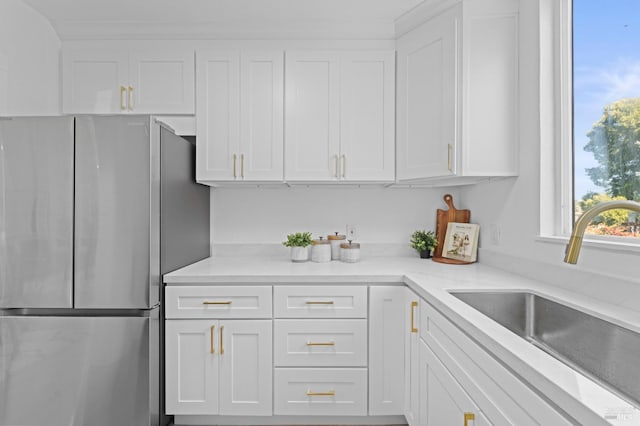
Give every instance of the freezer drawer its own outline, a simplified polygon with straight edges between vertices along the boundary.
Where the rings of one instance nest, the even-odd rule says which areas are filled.
[[[0,425],[49,425],[72,426],[152,425],[158,423],[158,373],[157,348],[158,318],[140,317],[0,317]]]

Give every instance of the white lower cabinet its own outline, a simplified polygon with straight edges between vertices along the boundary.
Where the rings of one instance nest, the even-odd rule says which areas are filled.
[[[275,365],[294,367],[300,366],[325,367],[345,366],[350,367],[367,367],[367,320],[344,320],[275,320],[274,351]]]
[[[404,347],[405,337],[403,332],[406,328],[405,314],[406,308],[406,286],[371,286],[370,291],[369,314],[369,415],[402,415],[404,407],[404,388],[405,352]]]
[[[247,415],[272,415],[272,320],[167,320],[165,324],[166,406],[167,414]]]
[[[541,396],[437,309],[411,289],[401,285],[217,286],[170,286],[166,292],[168,318],[165,322],[166,412],[186,424],[255,424],[270,424],[270,418],[255,420],[250,416],[273,416],[274,425],[290,422],[320,422],[315,416],[323,416],[322,424],[343,424],[345,416],[357,416],[356,422],[401,422],[403,414],[409,426],[562,425],[572,424],[550,400]]]
[[[365,416],[367,412],[367,368],[275,368],[274,413],[285,415],[354,415]]]
[[[404,375],[404,414],[408,424],[411,426],[419,426],[419,378],[418,374],[419,358],[419,344],[420,340],[418,328],[421,298],[411,290],[407,289],[406,296],[404,313],[407,326],[401,330],[402,335],[405,336]]]
[[[419,415],[420,425],[429,426],[449,425],[482,426],[491,424],[484,416],[477,406],[462,387],[423,341],[420,343],[419,358]]]
[[[438,311],[424,300],[420,300],[419,401],[419,425],[424,426],[455,425],[516,425],[520,426],[537,425],[568,425],[573,424],[524,383]],[[474,423],[469,423],[473,416]]]

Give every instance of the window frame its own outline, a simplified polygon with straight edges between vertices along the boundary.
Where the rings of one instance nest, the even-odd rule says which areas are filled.
[[[573,16],[573,0],[540,0],[539,32],[540,50],[540,139],[541,143],[540,160],[540,226],[539,239],[546,241],[566,242],[572,232],[575,219],[574,189],[573,185],[574,173],[573,102],[573,50],[572,46]],[[590,235],[584,235],[584,245],[608,250],[640,252],[640,239],[625,237]]]

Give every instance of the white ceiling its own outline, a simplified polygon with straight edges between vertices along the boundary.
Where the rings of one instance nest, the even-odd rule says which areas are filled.
[[[305,32],[309,38],[321,36],[368,38],[379,37],[383,38],[392,37],[393,25],[395,20],[425,0],[23,0],[48,19],[62,39],[89,38],[140,38],[161,36],[167,38],[219,38],[232,37],[249,38],[257,36],[296,37]]]

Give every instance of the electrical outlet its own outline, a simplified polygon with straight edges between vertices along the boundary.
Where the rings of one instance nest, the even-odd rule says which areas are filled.
[[[491,224],[490,227],[490,233],[491,241],[492,245],[498,246],[500,243],[501,233],[501,229],[499,225],[497,224]]]
[[[356,226],[354,225],[347,225],[346,228],[346,239],[351,241],[355,241],[357,239]]]

